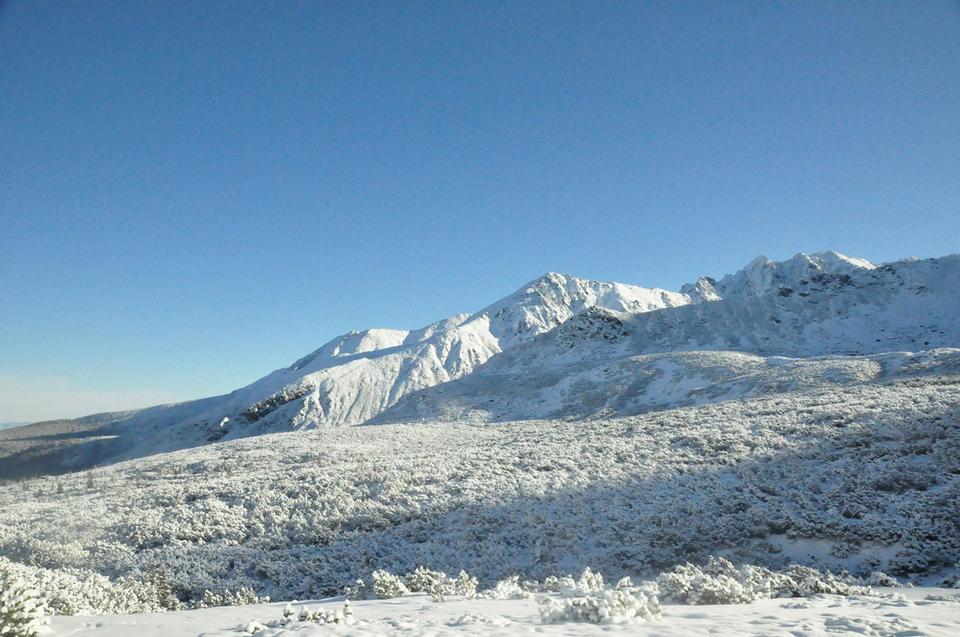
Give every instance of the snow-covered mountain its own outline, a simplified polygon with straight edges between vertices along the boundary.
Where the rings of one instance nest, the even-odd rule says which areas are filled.
[[[410,392],[440,384],[470,373],[496,354],[529,341],[590,308],[599,307],[609,311],[638,313],[690,303],[689,296],[659,289],[587,280],[550,272],[478,312],[453,316],[417,330],[372,329],[341,335],[297,361],[227,395],[127,412],[101,414],[72,421],[39,424],[46,441],[41,447],[34,443],[36,430],[14,437],[0,435],[0,458],[16,456],[20,464],[32,464],[51,471],[59,467],[81,467],[111,459],[138,456],[256,434],[319,427],[353,425],[369,420]],[[62,447],[60,434],[70,432]]]
[[[717,300],[728,297],[763,296],[782,291],[786,294],[793,290],[803,290],[807,288],[830,283],[847,282],[849,278],[865,271],[876,269],[875,265],[864,259],[844,255],[837,252],[828,251],[809,254],[798,253],[790,259],[780,262],[774,261],[765,256],[759,256],[735,274],[726,275],[719,282],[709,277],[701,277],[696,283],[683,286],[681,291],[696,300]]]
[[[278,430],[359,424],[371,418],[412,391],[441,384],[470,373],[493,356],[551,330],[588,308],[598,307],[608,311],[639,313],[686,304],[690,300],[681,294],[614,283],[590,281],[551,272],[475,314],[454,316],[415,331],[376,329],[351,333],[337,338],[287,368],[281,369],[230,395],[209,410],[208,422],[226,417],[261,430]]]
[[[290,365],[227,395],[129,412],[103,414],[0,433],[0,458],[17,459],[5,466],[61,470],[258,434],[310,428],[437,418],[511,419],[537,417],[568,418],[631,413],[825,385],[878,380],[900,374],[932,373],[955,366],[957,356],[949,348],[960,346],[960,256],[879,265],[833,252],[821,252],[777,262],[760,256],[738,272],[718,279],[702,277],[679,292],[586,280],[551,272],[476,313],[456,315],[417,330],[371,329],[340,336]],[[928,350],[941,350],[918,356],[904,353]]]
[[[876,267],[865,261],[831,253],[798,256],[780,263],[761,258],[718,282],[703,278],[683,291],[691,297],[714,301],[640,314],[616,312],[597,307],[584,311],[554,330],[498,356],[470,376],[412,394],[372,421],[385,422],[427,419],[487,419],[556,418],[619,415],[827,385],[877,381],[900,375],[958,373],[960,338],[960,256],[923,260],[907,260]]]

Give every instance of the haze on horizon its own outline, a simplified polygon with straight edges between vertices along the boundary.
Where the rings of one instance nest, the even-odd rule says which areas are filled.
[[[477,310],[546,271],[676,290],[685,282],[735,271],[761,253],[780,260],[802,251],[836,250],[876,262],[955,253],[960,232],[960,5],[949,1],[921,3],[766,4],[686,2],[661,4],[528,3],[314,4],[105,2],[87,5],[12,1],[0,13],[0,268],[0,422],[72,417],[225,393],[291,362],[342,332],[369,327],[416,328],[450,314]]]

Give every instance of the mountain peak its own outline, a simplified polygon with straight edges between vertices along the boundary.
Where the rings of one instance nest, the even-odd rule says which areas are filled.
[[[706,276],[702,276],[697,279],[696,283],[683,285],[681,289],[681,293],[689,297],[692,302],[696,303],[714,301],[722,299],[715,289],[717,282],[713,278]]]
[[[799,252],[797,256],[805,256],[809,259],[817,262],[822,265],[829,264],[836,266],[842,265],[862,269],[875,269],[876,265],[869,261],[863,258],[850,256],[834,251],[821,251],[805,255]]]
[[[769,266],[771,264],[777,263],[766,255],[759,255],[750,261],[742,270],[750,270]]]
[[[804,284],[814,277],[852,275],[863,270],[875,269],[875,265],[865,259],[848,256],[832,250],[810,253],[799,252],[789,259],[782,261],[775,261],[765,256],[760,256],[754,259],[738,272],[724,276],[714,287],[719,297],[738,296],[761,296],[777,292],[782,288],[794,288]],[[696,286],[684,286],[692,288]]]
[[[478,312],[476,316],[488,316],[490,321],[489,331],[500,341],[502,347],[508,347],[515,343],[528,340],[559,325],[575,315],[591,307],[599,306],[613,311],[635,313],[687,304],[689,300],[685,295],[655,288],[647,288],[620,283],[590,280],[554,272],[548,272],[542,276],[529,282],[512,294]]]
[[[539,281],[552,281],[559,282],[577,278],[577,277],[554,271],[549,271],[530,282],[533,283]]]

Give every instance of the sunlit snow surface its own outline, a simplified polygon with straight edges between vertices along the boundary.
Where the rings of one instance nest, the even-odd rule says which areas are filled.
[[[453,600],[438,604],[422,593],[389,600],[356,601],[353,606],[356,623],[352,626],[321,626],[305,623],[258,632],[263,637],[278,635],[300,635],[307,637],[326,635],[506,635],[529,634],[560,635],[656,635],[667,637],[776,635],[807,637],[845,635],[863,635],[871,637],[907,637],[911,636],[954,637],[960,633],[960,601],[953,590],[920,588],[914,589],[885,589],[878,592],[892,597],[841,597],[822,595],[799,599],[767,599],[744,605],[702,606],[664,605],[660,621],[623,625],[596,625],[584,623],[541,624],[535,600]],[[221,608],[143,615],[87,617],[53,617],[52,636],[128,637],[238,637],[252,634],[243,629],[251,622],[263,623],[280,617],[285,603]],[[306,602],[309,608],[342,606],[342,601]]]

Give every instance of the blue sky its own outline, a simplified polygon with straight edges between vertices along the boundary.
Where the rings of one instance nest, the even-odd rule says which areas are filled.
[[[479,309],[547,270],[674,289],[698,275],[730,273],[760,253],[783,259],[799,251],[834,249],[878,261],[957,252],[960,229],[960,11],[956,2],[580,2],[374,3],[300,2],[11,2],[0,5],[0,421],[61,417],[223,393],[292,361],[341,332],[371,326],[414,328],[451,313]]]

